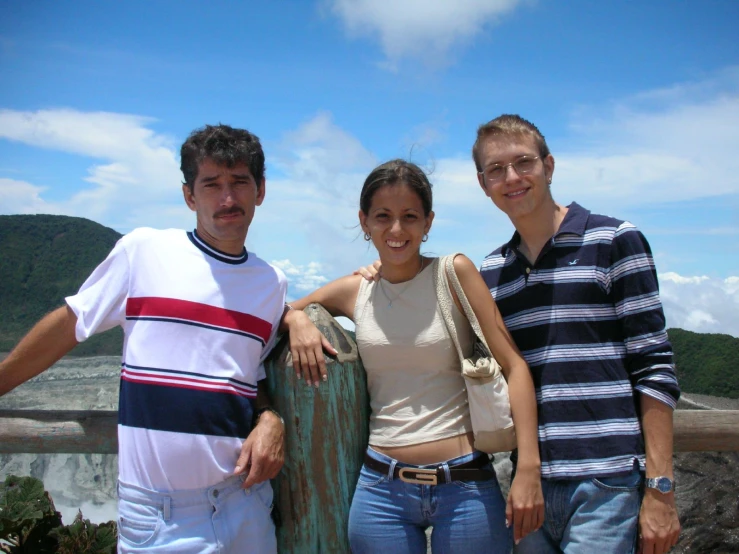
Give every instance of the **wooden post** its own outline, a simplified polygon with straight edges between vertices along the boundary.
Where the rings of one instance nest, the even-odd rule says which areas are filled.
[[[304,310],[339,353],[336,359],[327,359],[328,380],[316,388],[307,386],[304,380],[297,380],[286,337],[277,345],[266,364],[270,395],[276,408],[286,421],[286,458],[283,470],[274,482],[275,502],[280,514],[281,526],[277,528],[278,551],[285,554],[346,553],[350,551],[347,534],[348,513],[368,439],[369,404],[366,385],[366,376],[360,361],[356,345],[346,331],[320,305],[312,304]]]

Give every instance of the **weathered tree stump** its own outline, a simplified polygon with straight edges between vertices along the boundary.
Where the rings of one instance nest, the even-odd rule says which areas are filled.
[[[339,353],[336,358],[327,358],[328,379],[317,388],[307,386],[304,380],[298,380],[294,371],[287,337],[283,337],[265,364],[270,394],[274,405],[286,422],[286,448],[285,465],[274,482],[275,498],[281,521],[277,530],[278,550],[286,554],[349,553],[347,526],[349,509],[368,440],[369,403],[365,376],[354,340],[322,306],[313,303],[304,310]]]

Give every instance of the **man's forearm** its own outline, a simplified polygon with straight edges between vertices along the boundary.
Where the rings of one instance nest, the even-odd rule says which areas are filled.
[[[264,420],[268,420],[272,423],[279,423],[281,426],[284,425],[284,421],[281,416],[272,405],[271,401],[267,392],[267,382],[265,378],[257,382],[257,395],[255,405],[255,410],[256,416],[253,423],[255,425],[264,418]]]
[[[674,489],[666,494],[654,488],[646,488],[640,509],[639,522],[640,551],[655,554],[663,554],[670,550],[678,541],[681,528],[677,512]],[[652,478],[663,476],[673,479],[673,434],[672,407],[642,393],[640,401],[642,413],[642,427],[644,435],[646,454],[646,478]]]
[[[73,348],[78,343],[75,337],[76,315],[66,304],[52,312],[39,321],[0,364],[0,396],[10,391],[16,387],[47,369]]]
[[[646,477],[666,476],[673,479],[673,408],[645,394],[640,394],[641,416],[646,452]]]
[[[266,379],[262,379],[257,382],[257,394],[255,404],[255,409],[258,411],[264,408],[271,408],[272,406],[267,390],[267,383]]]

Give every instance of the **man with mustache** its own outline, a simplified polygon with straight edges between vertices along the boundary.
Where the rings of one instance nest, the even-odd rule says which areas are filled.
[[[76,295],[66,298],[66,304],[42,319],[0,364],[0,395],[43,371],[87,337],[120,324],[125,334],[119,405],[119,552],[235,553],[239,552],[276,553],[275,529],[271,519],[272,490],[269,482],[283,465],[284,425],[278,414],[269,407],[263,385],[265,376],[262,362],[273,343],[285,307],[286,279],[283,273],[246,250],[244,243],[256,209],[265,198],[264,153],[257,137],[245,130],[219,125],[195,130],[181,147],[184,201],[197,214],[194,231],[137,229],[121,238],[107,258],[95,269]]]

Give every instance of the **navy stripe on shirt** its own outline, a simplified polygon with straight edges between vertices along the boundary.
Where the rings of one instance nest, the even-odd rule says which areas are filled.
[[[542,477],[571,479],[631,472],[635,458],[644,468],[644,448],[635,391],[648,395],[674,408],[679,394],[658,288],[657,277],[649,245],[641,233],[630,223],[593,214],[573,202],[557,233],[545,247],[532,266],[518,250],[520,237],[516,232],[511,241],[486,257],[480,270],[516,343],[530,367],[537,396]]]
[[[156,430],[203,435],[245,438],[251,430],[255,399],[231,392],[206,390],[202,388],[191,388],[134,381],[122,378],[120,383],[119,418],[119,425]]]

